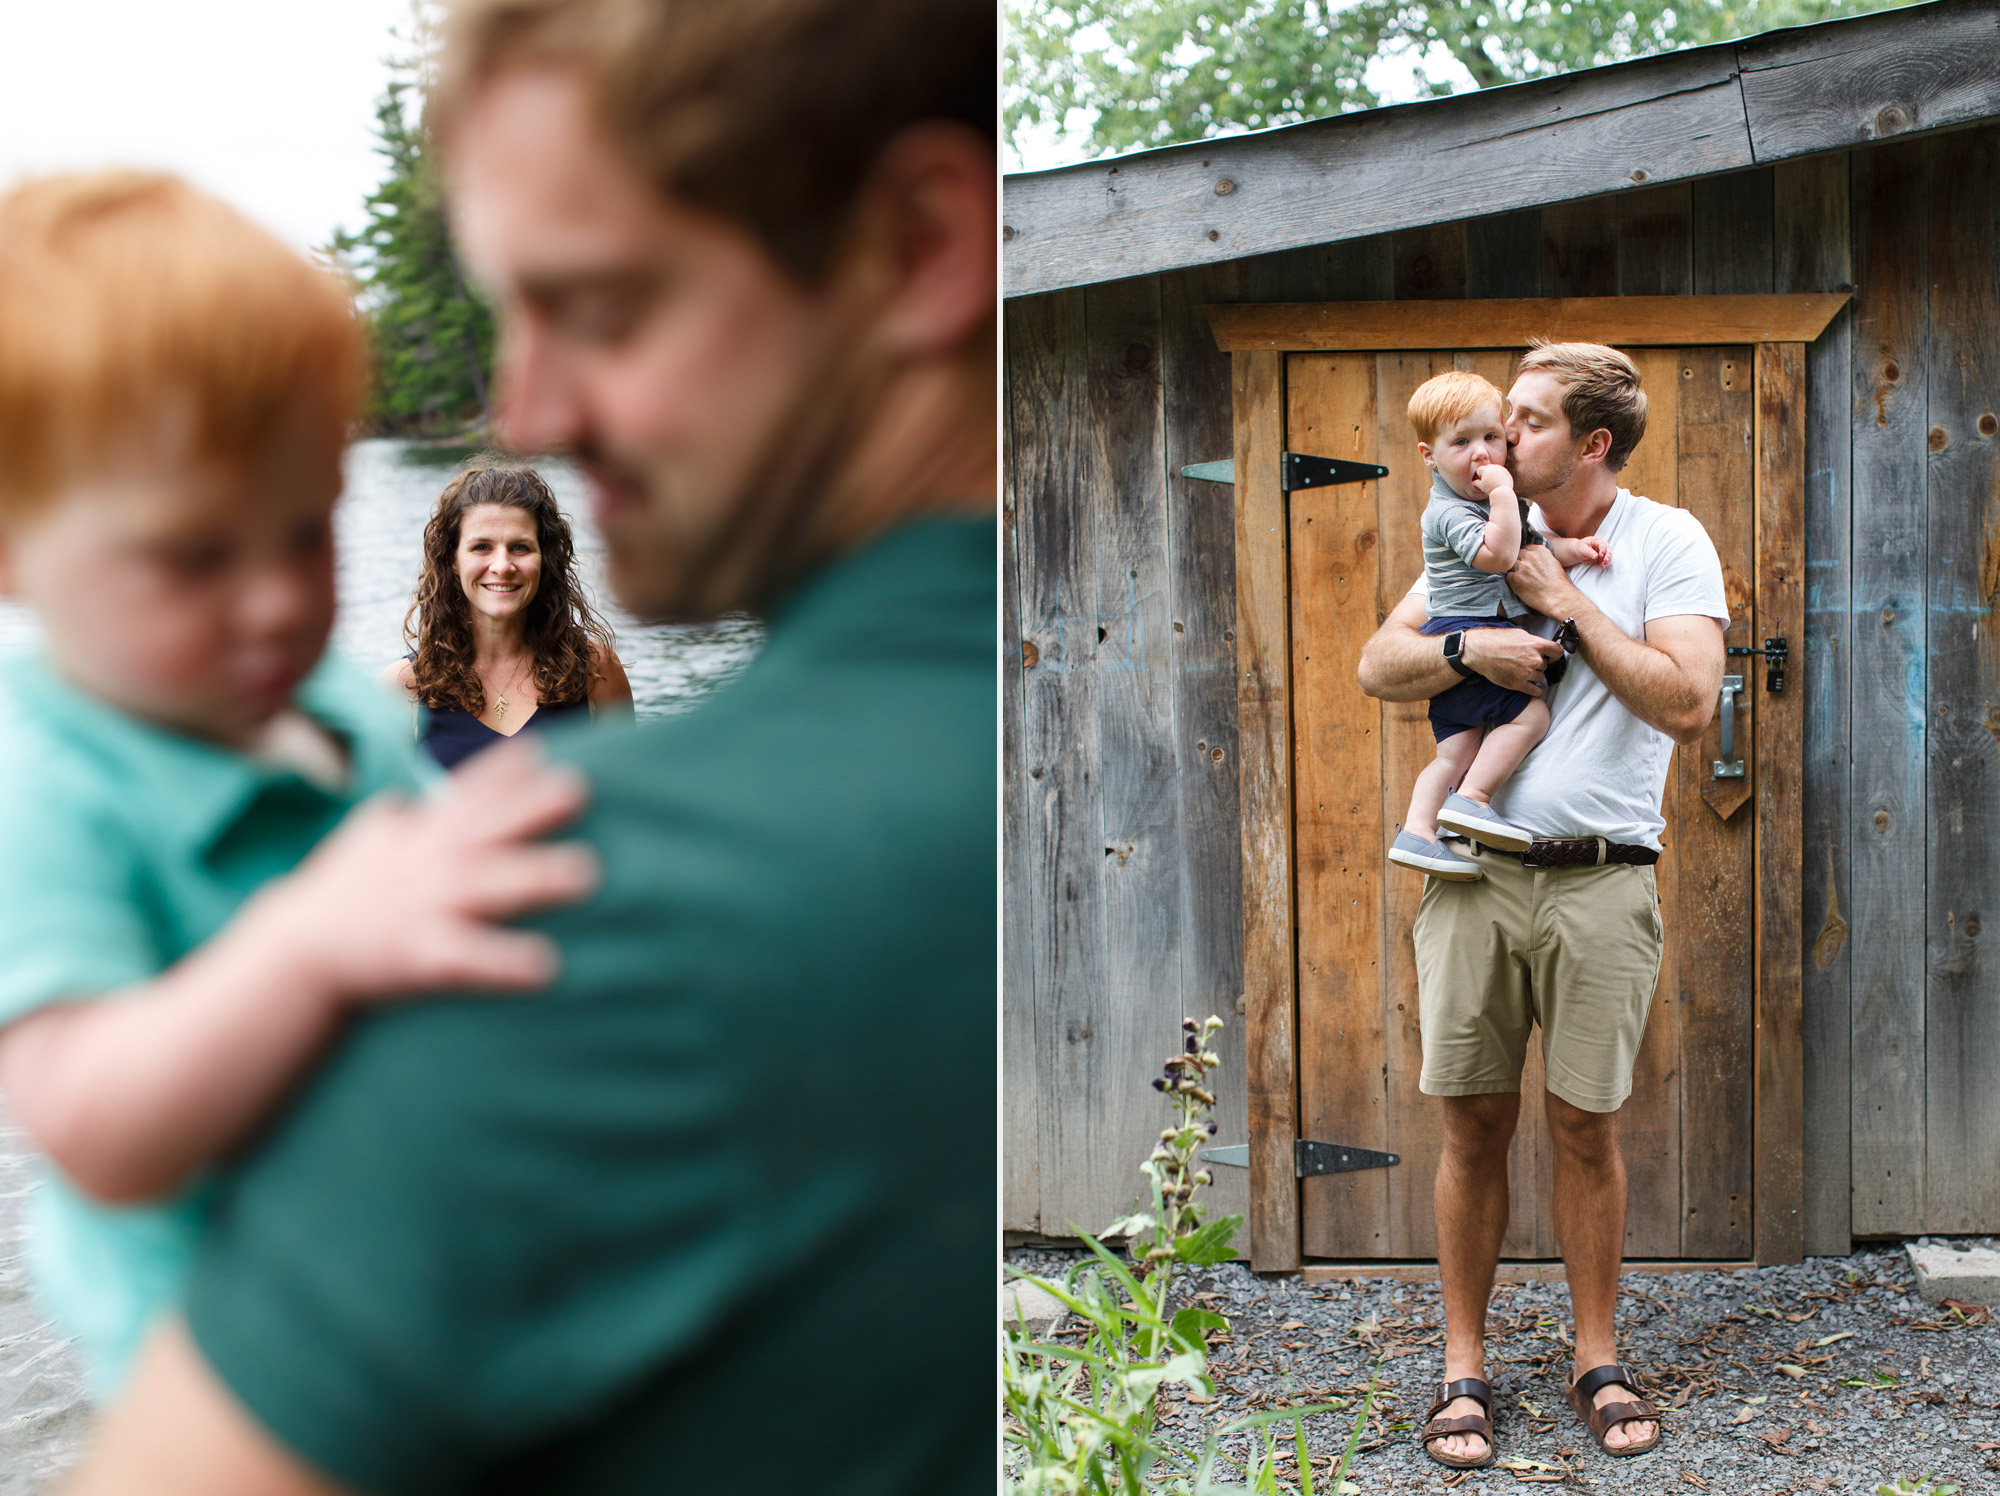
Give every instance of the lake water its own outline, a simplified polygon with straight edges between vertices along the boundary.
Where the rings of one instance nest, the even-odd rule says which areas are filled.
[[[401,628],[420,570],[422,533],[437,497],[468,453],[390,440],[367,440],[348,449],[346,488],[336,514],[339,602],[332,647],[371,674],[406,653]],[[614,606],[604,585],[603,544],[590,516],[580,475],[565,463],[545,460],[534,463],[571,519],[580,567],[590,599],[615,632],[617,652],[630,678],[641,718],[681,711],[748,664],[762,640],[761,624],[745,616],[699,625],[643,625]],[[0,649],[30,643],[41,636],[34,618],[17,605],[0,601]]]

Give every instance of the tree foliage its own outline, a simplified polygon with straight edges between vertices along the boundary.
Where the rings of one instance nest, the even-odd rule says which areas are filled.
[[[358,234],[337,233],[330,253],[360,285],[360,303],[369,323],[375,356],[374,426],[388,435],[448,431],[482,424],[487,416],[494,322],[490,310],[472,291],[453,250],[435,160],[417,108],[429,79],[436,33],[422,4],[413,7],[414,25],[403,39],[413,50],[392,63],[391,78],[376,106],[377,151],[387,160],[387,176],[366,201],[367,223]]]
[[[1880,8],[1901,0],[1350,0],[1008,0],[1006,124],[1017,144],[1034,127],[1062,129],[1092,115],[1087,144],[1094,153],[1146,147],[1321,117],[1384,103],[1366,79],[1377,58],[1456,62],[1481,89]],[[1430,82],[1432,95],[1454,92],[1451,82]]]

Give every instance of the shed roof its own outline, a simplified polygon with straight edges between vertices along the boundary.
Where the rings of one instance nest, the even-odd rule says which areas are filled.
[[[1936,1],[1442,99],[1381,108],[1004,179],[1004,292],[1012,297],[1708,175],[2000,116],[2000,0]]]

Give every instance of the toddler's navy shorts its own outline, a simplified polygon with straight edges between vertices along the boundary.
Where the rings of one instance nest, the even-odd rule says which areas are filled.
[[[1493,728],[1513,721],[1533,698],[1526,693],[1504,688],[1476,674],[1429,700],[1429,720],[1437,742],[1468,730]],[[1519,621],[1501,617],[1446,616],[1427,619],[1420,629],[1421,634],[1434,637],[1457,631],[1502,627],[1518,627],[1534,621],[1532,617]]]

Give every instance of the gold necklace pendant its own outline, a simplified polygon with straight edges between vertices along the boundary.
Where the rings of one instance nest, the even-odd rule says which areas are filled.
[[[506,697],[502,694],[496,697],[495,706],[496,720],[504,720],[507,708]]]

